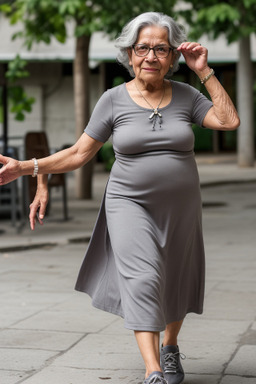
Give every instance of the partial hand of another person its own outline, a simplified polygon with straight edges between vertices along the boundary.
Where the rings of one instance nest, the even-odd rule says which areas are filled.
[[[0,164],[3,164],[3,166],[0,170],[0,185],[4,185],[9,183],[21,176],[22,176],[21,170],[20,163],[19,161],[12,158],[1,155],[0,156]]]
[[[38,178],[38,184],[36,194],[33,201],[30,205],[30,211],[29,218],[31,230],[35,229],[36,220],[38,219],[39,223],[43,226],[43,219],[45,215],[47,205],[49,198],[49,194],[47,185],[47,181],[48,175],[39,175]]]

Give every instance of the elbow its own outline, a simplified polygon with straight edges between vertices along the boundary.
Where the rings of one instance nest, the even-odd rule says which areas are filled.
[[[224,130],[231,131],[236,130],[240,125],[240,119],[238,115],[237,115],[231,120],[233,121],[231,121],[225,125],[223,125],[222,129]]]
[[[240,125],[240,119],[238,115],[237,115],[233,121],[231,125],[230,130],[236,130]]]

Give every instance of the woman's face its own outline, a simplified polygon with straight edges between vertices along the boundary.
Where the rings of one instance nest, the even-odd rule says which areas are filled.
[[[157,58],[155,55],[153,50],[150,50],[146,56],[142,57],[136,55],[133,49],[128,49],[129,60],[129,64],[132,65],[135,74],[135,78],[143,82],[148,83],[153,83],[162,82],[164,77],[169,70],[170,66],[173,62],[174,56],[173,51],[170,52],[168,57],[164,58]],[[147,26],[140,31],[136,44],[145,44],[151,48],[160,45],[165,45],[170,47],[168,36],[168,32],[166,28],[155,26]]]

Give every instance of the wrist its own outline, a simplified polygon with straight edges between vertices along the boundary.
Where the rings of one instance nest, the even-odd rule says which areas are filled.
[[[33,174],[34,166],[34,161],[32,160],[26,160],[24,161],[19,161],[19,167],[21,176],[31,175]]]
[[[215,73],[213,69],[213,68],[208,67],[206,68],[202,71],[196,73],[199,78],[201,83],[204,84],[212,77]]]
[[[199,71],[195,71],[196,75],[201,79],[208,75],[208,74],[211,70],[212,68],[207,65],[206,67]]]
[[[48,175],[46,174],[38,174],[37,179],[37,183],[38,187],[47,188],[48,182]]]

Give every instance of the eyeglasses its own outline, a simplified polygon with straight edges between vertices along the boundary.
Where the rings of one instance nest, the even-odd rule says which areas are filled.
[[[166,45],[158,45],[154,47],[150,48],[148,45],[142,44],[134,44],[132,47],[136,55],[140,57],[144,57],[148,55],[151,50],[153,50],[154,54],[157,58],[164,58],[168,57],[170,53],[174,48],[172,48]]]

